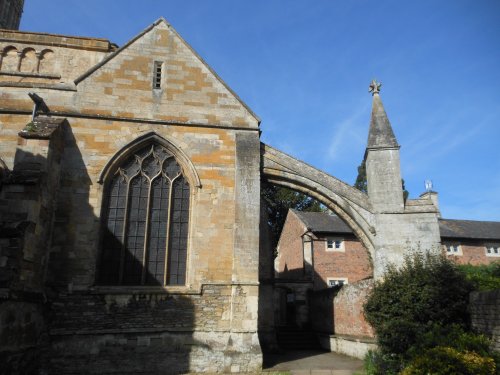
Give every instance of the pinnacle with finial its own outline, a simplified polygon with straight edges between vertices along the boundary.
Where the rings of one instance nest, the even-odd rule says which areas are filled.
[[[373,79],[370,84],[369,87],[369,92],[373,94],[371,95],[377,94],[379,93],[382,85],[382,83],[378,82],[374,79]]]

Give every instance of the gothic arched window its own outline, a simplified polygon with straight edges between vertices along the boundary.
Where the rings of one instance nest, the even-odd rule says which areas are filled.
[[[161,145],[154,143],[140,149],[131,155],[117,168],[105,190],[101,259],[99,269],[99,283],[106,285],[184,285],[186,281],[186,270],[190,191],[190,187],[179,165],[173,155]]]

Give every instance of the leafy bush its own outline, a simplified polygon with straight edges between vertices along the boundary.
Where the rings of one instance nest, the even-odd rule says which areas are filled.
[[[393,354],[383,353],[379,350],[370,350],[367,354],[364,359],[364,368],[366,375],[394,375],[399,374],[402,368],[402,361],[400,356]]]
[[[439,346],[428,350],[422,355],[415,358],[401,373],[401,375],[425,375],[429,374],[438,375],[453,375],[457,374],[470,375],[494,375],[496,372],[496,367],[492,358],[482,356],[474,352],[466,351],[462,352],[450,347]]]
[[[398,269],[393,266],[389,267],[382,282],[377,282],[365,305],[365,315],[367,320],[375,329],[380,350],[386,354],[390,353],[399,356],[403,359],[407,359],[407,352],[417,341],[421,337],[436,325],[456,324],[463,327],[467,327],[468,321],[467,306],[468,296],[473,287],[466,279],[463,273],[459,272],[455,265],[443,256],[435,256],[428,254],[416,254],[406,258],[403,266]]]
[[[475,290],[484,291],[500,289],[500,262],[495,262],[488,265],[480,265],[474,266],[469,264],[467,265],[457,265],[458,268],[473,285]]]
[[[450,347],[459,351],[462,352],[468,351],[477,353],[483,356],[490,356],[490,341],[486,336],[465,331],[461,326],[453,324],[443,326],[439,325],[435,325],[422,335],[418,337],[413,346],[409,349],[408,353],[409,357],[415,357],[427,350],[434,347]]]

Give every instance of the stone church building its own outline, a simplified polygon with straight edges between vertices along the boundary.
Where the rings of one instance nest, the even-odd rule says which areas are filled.
[[[398,145],[379,95],[380,84],[372,82],[373,107],[366,153],[368,195],[311,166],[260,142],[259,119],[165,20],[161,18],[120,48],[108,40],[6,30],[0,32],[0,372],[29,373],[41,369],[49,373],[136,373],[243,372],[260,371],[262,364],[261,347],[273,339],[272,251],[266,251],[266,220],[261,220],[260,179],[306,193],[335,211],[363,244],[375,278],[381,277],[388,263],[400,263],[406,253],[423,249],[439,252],[438,211],[430,199],[403,200]]]
[[[20,366],[39,356],[52,374],[80,369],[84,373],[159,371],[251,371],[260,369],[262,361],[257,332],[260,170],[259,119],[162,18],[120,48],[106,40],[14,31],[0,30],[0,155],[2,162],[1,213],[1,323],[9,326],[1,331],[0,352],[12,354],[0,366]]]

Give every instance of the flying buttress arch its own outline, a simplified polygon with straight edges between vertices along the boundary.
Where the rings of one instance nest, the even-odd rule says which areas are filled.
[[[374,258],[374,240],[375,230],[373,224],[373,216],[371,204],[366,194],[336,178],[325,173],[287,154],[265,144],[261,142],[261,176],[273,184],[288,187],[313,197],[335,212],[349,225],[368,251],[373,261]]]

